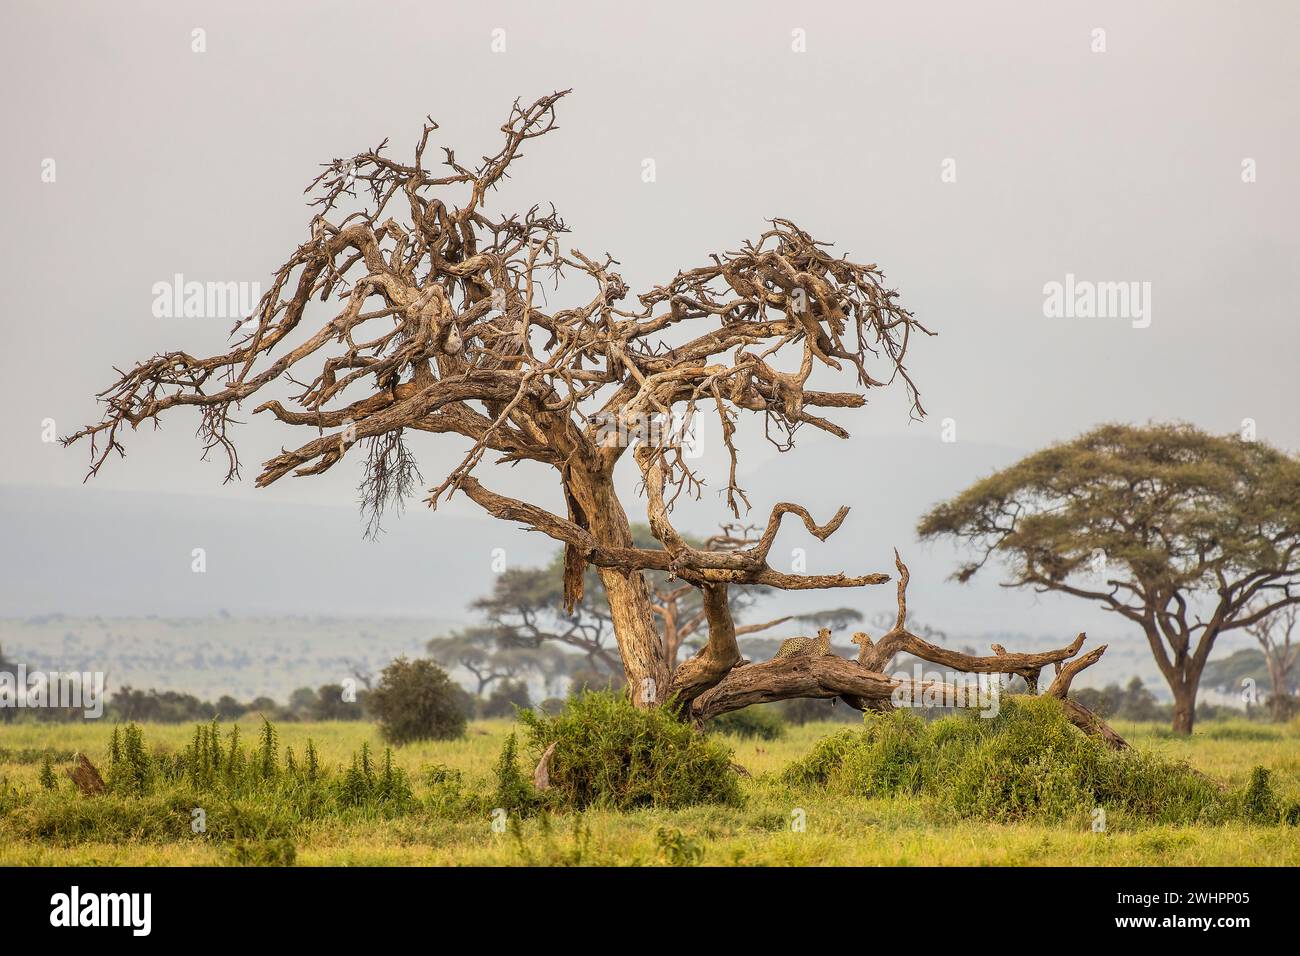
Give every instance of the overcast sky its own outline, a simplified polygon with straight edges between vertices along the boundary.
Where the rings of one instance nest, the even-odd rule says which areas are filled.
[[[573,229],[573,246],[616,256],[634,293],[760,233],[767,217],[786,216],[857,261],[877,262],[918,318],[940,334],[917,344],[908,362],[931,416],[910,425],[900,394],[875,395],[867,408],[841,416],[853,439],[807,443],[796,489],[764,486],[761,446],[743,464],[755,474],[757,510],[791,495],[819,511],[854,504],[858,523],[844,531],[874,543],[869,568],[878,569],[889,542],[873,539],[872,511],[889,510],[891,481],[910,510],[908,461],[889,460],[883,500],[833,501],[817,479],[830,471],[880,475],[880,451],[906,439],[939,443],[946,418],[959,446],[1004,449],[1008,459],[1104,422],[1178,418],[1224,433],[1253,418],[1263,440],[1300,449],[1297,294],[1300,57],[1296,57],[1297,3],[585,3],[9,2],[0,25],[0,68],[4,73],[4,282],[0,483],[80,494],[86,452],[41,442],[44,419],[64,434],[99,416],[93,398],[119,367],[171,348],[209,355],[225,348],[229,320],[154,318],[152,286],[179,273],[193,280],[265,282],[303,236],[309,215],[301,192],[323,162],[391,140],[394,157],[409,156],[426,113],[442,124],[436,140],[467,161],[494,150],[511,101],[569,87],[557,132],[531,144],[488,210],[499,212],[553,202]],[[191,418],[172,418],[162,432],[129,436],[128,459],[105,468],[96,488],[304,503],[350,504],[356,468],[253,492],[256,463],[299,439],[256,420],[242,430],[246,480],[222,488],[220,464],[199,462]],[[1045,284],[1135,281],[1150,293],[1140,317],[1045,316]],[[458,460],[461,448],[436,441],[418,444],[425,478],[435,482]],[[944,486],[954,492],[976,477],[981,455],[955,456]],[[706,531],[717,500],[690,518]],[[495,486],[527,490],[524,477],[503,476]],[[536,500],[554,504],[554,490],[537,486]],[[643,182],[644,160],[654,160],[655,182]]]

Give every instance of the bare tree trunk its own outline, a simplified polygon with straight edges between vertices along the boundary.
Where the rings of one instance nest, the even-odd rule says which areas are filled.
[[[1276,719],[1284,719],[1286,714],[1285,699],[1288,693],[1288,676],[1282,660],[1277,654],[1271,653],[1266,647],[1264,657],[1269,678],[1270,688],[1266,704],[1268,712]]]
[[[641,571],[600,567],[598,571],[609,601],[611,619],[631,700],[639,708],[654,707],[666,698],[670,677],[664,646],[654,620],[648,585]],[[601,547],[633,548],[633,538],[629,521],[615,491],[612,476],[595,468],[585,470],[574,467],[566,484],[574,520],[589,530]],[[578,566],[578,582],[586,566],[585,557]]]
[[[1175,733],[1190,735],[1193,728],[1195,717],[1195,701],[1199,675],[1184,683],[1172,686],[1174,697],[1174,712],[1172,728]]]
[[[663,621],[663,640],[665,648],[666,661],[670,669],[677,665],[681,640],[678,617],[678,602],[674,597],[661,602],[660,608]]]
[[[1172,728],[1175,733],[1190,735],[1195,721],[1195,704],[1200,679],[1209,653],[1219,632],[1219,627],[1207,627],[1193,653],[1190,646],[1190,636],[1162,630],[1153,618],[1144,624],[1144,630],[1159,667],[1174,697],[1174,711]],[[1166,653],[1166,642],[1173,654]]]

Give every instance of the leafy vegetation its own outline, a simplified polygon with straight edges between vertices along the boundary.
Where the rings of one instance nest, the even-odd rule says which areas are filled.
[[[930,813],[942,818],[1008,821],[1031,819],[1055,822],[1105,819],[1108,826],[1135,821],[1176,824],[1217,824],[1232,819],[1278,823],[1279,813],[1268,782],[1268,772],[1257,770],[1245,794],[1233,794],[1187,766],[1135,751],[1111,751],[1096,739],[1077,733],[1054,698],[1006,699],[998,715],[988,720],[968,713],[928,723],[912,713],[867,714],[863,730],[841,732],[826,739],[784,773],[784,781],[796,787],[823,786],[836,792],[885,797],[921,797]]]
[[[623,810],[647,806],[674,808],[700,804],[739,804],[742,799],[729,749],[675,718],[669,705],[649,710],[637,710],[619,692],[593,691],[573,696],[559,713],[551,717],[524,710],[519,716],[535,758],[556,745],[548,763],[552,798],[564,808],[600,807]]]
[[[1229,812],[1220,823],[1168,824],[1107,806],[1107,830],[1093,833],[1089,808],[1054,821],[1034,812],[996,820],[936,811],[927,792],[874,795],[822,784],[792,785],[784,772],[814,753],[843,726],[824,722],[790,726],[777,742],[709,735],[752,775],[736,781],[744,803],[571,810],[555,804],[511,812],[497,828],[498,761],[511,733],[517,734],[515,762],[519,782],[531,788],[532,757],[525,727],[505,720],[475,721],[461,739],[409,743],[391,751],[391,766],[405,775],[411,800],[381,800],[386,751],[374,725],[357,721],[275,724],[276,770],[271,780],[257,770],[266,739],[262,722],[241,722],[238,737],[245,776],[226,783],[233,724],[219,722],[220,771],[209,784],[174,773],[197,736],[195,726],[140,725],[142,749],[155,771],[148,793],[83,796],[65,776],[75,753],[84,753],[108,778],[112,733],[101,724],[12,724],[0,730],[0,745],[19,760],[0,756],[0,865],[289,865],[538,865],[1012,865],[1052,863],[1070,865],[1300,865],[1300,764],[1296,761],[1300,724],[1255,724],[1239,720],[1203,724],[1191,737],[1169,733],[1167,728],[1121,720],[1114,724],[1144,758],[1165,765],[1187,764],[1225,785]],[[368,744],[375,796],[357,806],[338,794],[354,758],[363,775],[362,744]],[[1270,802],[1247,797],[1256,766],[1268,771],[1267,788],[1285,825],[1252,822],[1243,807]],[[47,752],[59,786],[46,791],[38,780]],[[206,810],[205,829],[195,833],[195,808]],[[210,722],[197,747],[213,750]],[[801,833],[792,828],[796,808],[807,825]],[[118,728],[119,760],[125,752],[125,727]]]
[[[466,693],[433,661],[425,659],[410,660],[400,657],[383,670],[378,686],[371,691],[369,704],[372,711],[379,719],[382,734],[386,740],[398,744],[421,740],[440,740],[453,739],[464,735],[469,707]]]

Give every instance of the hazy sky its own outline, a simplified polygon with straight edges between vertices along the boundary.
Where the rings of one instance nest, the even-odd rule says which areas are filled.
[[[490,212],[553,202],[573,228],[572,245],[617,256],[634,293],[760,233],[765,218],[785,215],[858,261],[878,262],[918,318],[941,334],[916,345],[909,363],[931,417],[911,426],[896,393],[840,418],[855,436],[847,443],[809,442],[797,497],[818,511],[854,504],[859,524],[844,530],[874,543],[868,568],[881,568],[887,542],[873,540],[871,515],[914,481],[906,461],[878,455],[887,435],[939,443],[945,418],[962,444],[1025,452],[1109,420],[1185,419],[1221,432],[1254,418],[1261,439],[1298,449],[1298,127],[1300,5],[1293,3],[581,3],[7,2],[0,25],[0,70],[4,71],[5,290],[0,483],[79,492],[86,452],[41,442],[42,420],[53,418],[61,435],[98,416],[92,395],[112,382],[111,369],[175,347],[206,355],[224,349],[229,320],[154,318],[152,284],[172,278],[263,283],[303,237],[309,215],[301,192],[323,162],[391,139],[393,156],[408,157],[427,113],[463,161],[495,150],[511,100],[573,87],[559,107],[560,131],[530,145]],[[221,465],[199,463],[191,419],[173,417],[162,432],[130,436],[127,460],[106,467],[95,487],[279,502],[350,503],[356,467],[254,493],[256,463],[301,438],[257,421],[243,428],[245,482],[221,488]],[[1045,283],[1081,281],[1149,283],[1149,319],[1044,316]],[[886,498],[841,502],[818,488],[827,472],[872,474]],[[438,440],[418,444],[425,478],[436,483],[461,450]],[[763,485],[765,449],[752,445],[758,512],[794,490]],[[971,457],[956,457],[943,485],[954,492],[975,477]],[[485,480],[508,491],[531,487],[523,473]],[[706,531],[717,501],[707,500],[695,528]],[[206,52],[192,52],[194,29],[205,30]],[[657,181],[642,181],[643,160],[654,159]],[[550,485],[533,496],[553,504]]]

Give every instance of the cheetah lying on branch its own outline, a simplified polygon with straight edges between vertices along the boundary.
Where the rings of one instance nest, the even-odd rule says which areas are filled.
[[[801,636],[790,638],[783,641],[772,659],[776,660],[785,658],[809,656],[810,657],[825,656],[831,654],[830,645],[831,630],[827,628],[820,628],[816,639]]]

